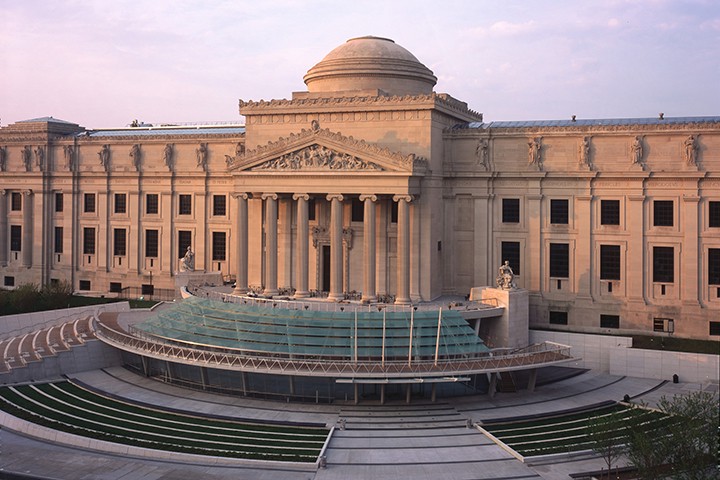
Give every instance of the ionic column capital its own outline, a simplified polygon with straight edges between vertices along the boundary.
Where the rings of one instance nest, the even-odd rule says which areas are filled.
[[[296,193],[292,195],[292,199],[296,201],[300,199],[302,199],[306,201],[309,201],[309,194],[305,193]]]
[[[377,200],[377,195],[373,194],[362,194],[359,196],[359,200],[362,201],[369,200],[372,202],[376,202]]]
[[[395,202],[399,202],[403,200],[408,203],[412,202],[414,200],[414,196],[412,195],[403,194],[399,195],[394,195],[393,197],[393,201]]]
[[[3,197],[7,195],[8,193],[8,191],[4,189],[0,189],[0,196],[4,196]]]
[[[23,190],[22,193],[27,196],[32,196],[34,193],[32,189],[26,189],[28,190]]]
[[[264,200],[270,199],[272,200],[276,200],[278,199],[278,195],[275,193],[265,193],[261,194],[261,199]]]
[[[335,199],[341,202],[345,199],[344,198],[342,194],[328,194],[326,197],[327,201],[331,201]]]
[[[246,200],[251,197],[250,196],[247,192],[232,192],[231,195],[234,198],[239,199]]]

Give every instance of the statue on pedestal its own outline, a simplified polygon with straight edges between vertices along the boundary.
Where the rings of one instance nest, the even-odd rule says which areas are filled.
[[[186,252],[184,256],[180,262],[180,272],[194,272],[194,254],[189,245]]]
[[[512,269],[509,264],[509,261],[506,260],[503,265],[499,266],[499,273],[496,279],[497,288],[505,290],[509,290],[517,288],[514,279],[514,274]]]

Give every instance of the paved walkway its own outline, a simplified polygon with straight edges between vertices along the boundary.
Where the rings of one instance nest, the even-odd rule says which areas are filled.
[[[136,401],[189,411],[261,420],[322,423],[336,428],[326,453],[327,467],[314,472],[255,468],[230,468],[207,465],[190,465],[134,458],[125,458],[69,448],[18,436],[6,431],[0,431],[0,469],[33,475],[42,478],[81,478],[106,480],[200,478],[204,480],[227,479],[293,479],[340,480],[393,478],[418,480],[445,479],[461,480],[490,479],[568,479],[568,473],[600,469],[604,464],[601,459],[584,456],[527,465],[521,462],[473,428],[468,428],[468,421],[480,422],[491,419],[541,414],[586,406],[609,400],[620,400],[626,394],[653,404],[661,396],[701,388],[697,385],[664,383],[653,380],[619,377],[589,372],[538,388],[535,392],[499,393],[492,399],[486,396],[444,399],[436,403],[419,400],[409,405],[402,403],[380,405],[370,402],[358,405],[341,402],[330,405],[274,402],[212,394],[184,389],[140,376],[118,367],[103,371],[99,370],[73,375],[77,379],[101,390]]]

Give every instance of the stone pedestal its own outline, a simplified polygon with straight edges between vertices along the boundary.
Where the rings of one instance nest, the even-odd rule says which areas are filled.
[[[500,347],[515,348],[526,347],[529,343],[529,298],[528,291],[524,289],[512,289],[508,290],[489,287],[476,287],[471,289],[470,296],[470,301],[487,301],[491,303],[497,302],[497,306],[504,307],[504,312],[501,316],[482,320],[482,330],[487,337],[488,343],[496,348]]]

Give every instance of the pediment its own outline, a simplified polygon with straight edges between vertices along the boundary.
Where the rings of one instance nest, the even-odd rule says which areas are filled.
[[[235,157],[226,157],[229,172],[296,172],[300,173],[329,172],[400,172],[420,174],[424,172],[426,161],[414,155],[404,155],[362,140],[357,140],[326,129],[320,129],[318,123],[313,121],[313,129],[304,129],[300,132],[242,153]]]

